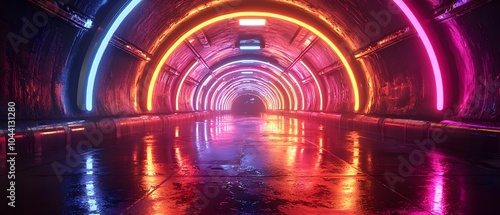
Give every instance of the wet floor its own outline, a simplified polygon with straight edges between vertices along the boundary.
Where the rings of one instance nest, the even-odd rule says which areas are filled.
[[[276,214],[500,214],[500,170],[484,164],[481,160],[459,158],[427,145],[422,148],[415,144],[389,140],[379,141],[372,139],[369,135],[354,131],[344,131],[314,122],[274,115],[250,116],[239,116],[225,115],[206,121],[173,125],[166,133],[150,133],[122,138],[99,149],[94,149],[80,155],[63,152],[17,161],[16,212],[56,214]],[[0,180],[3,186],[6,182],[5,173]],[[63,173],[59,181],[56,171]]]

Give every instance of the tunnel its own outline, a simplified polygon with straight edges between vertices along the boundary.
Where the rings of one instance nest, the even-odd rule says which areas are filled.
[[[134,0],[21,0],[1,2],[0,17],[1,58],[0,113],[1,186],[3,191],[2,214],[232,214],[500,214],[500,117],[497,111],[500,101],[500,31],[498,27],[500,2],[494,0]]]

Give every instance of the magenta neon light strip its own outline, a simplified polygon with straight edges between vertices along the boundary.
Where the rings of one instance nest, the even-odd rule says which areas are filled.
[[[412,24],[415,29],[424,45],[430,60],[433,69],[435,82],[436,92],[436,108],[439,110],[443,110],[444,106],[444,95],[443,82],[439,62],[431,42],[424,29],[420,23],[415,15],[408,6],[403,0],[394,0],[394,1],[404,13]]]

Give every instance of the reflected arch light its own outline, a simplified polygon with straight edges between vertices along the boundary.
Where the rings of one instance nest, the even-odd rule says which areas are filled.
[[[308,30],[323,40],[340,59],[344,66],[348,74],[352,87],[354,98],[354,111],[358,111],[360,104],[360,96],[356,78],[352,69],[347,59],[336,45],[322,32],[310,25],[300,20],[280,14],[268,12],[252,11],[250,12],[236,12],[222,15],[205,21],[186,32],[172,44],[160,60],[155,69],[152,75],[149,85],[147,97],[147,109],[152,112],[153,104],[153,98],[154,88],[160,72],[166,61],[177,48],[190,36],[203,28],[220,21],[232,18],[245,17],[253,17],[274,18],[293,23]]]

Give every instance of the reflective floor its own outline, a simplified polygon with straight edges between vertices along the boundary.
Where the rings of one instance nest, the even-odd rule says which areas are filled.
[[[405,144],[392,140],[377,141],[362,133],[354,131],[343,131],[313,122],[273,115],[252,116],[236,116],[228,115],[201,122],[178,124],[165,133],[151,133],[119,139],[115,143],[81,154],[81,161],[76,154],[68,164],[68,151],[17,161],[16,211],[21,212],[55,214],[238,214],[500,214],[500,170],[491,166],[483,165],[485,161],[473,158],[463,159],[425,144],[423,148],[411,143]],[[64,173],[59,181],[55,169]],[[1,181],[3,186],[6,179],[3,175]]]

